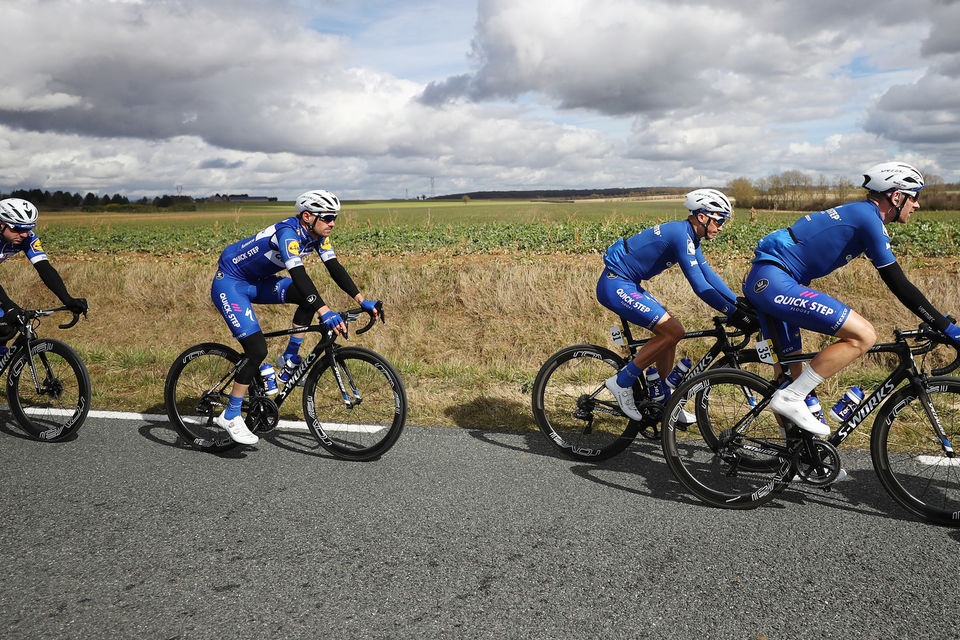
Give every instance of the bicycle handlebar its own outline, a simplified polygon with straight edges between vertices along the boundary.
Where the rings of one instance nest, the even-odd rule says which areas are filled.
[[[897,338],[920,340],[925,340],[927,343],[911,348],[912,355],[924,355],[934,349],[938,345],[945,345],[953,349],[955,355],[954,359],[943,367],[931,369],[930,373],[934,376],[946,375],[960,367],[960,349],[943,334],[935,330],[926,323],[921,323],[917,330],[903,331],[895,329],[894,333]]]
[[[356,330],[357,335],[363,334],[371,328],[377,319],[371,311],[367,311],[361,308],[357,308],[346,311],[343,315],[346,322],[353,322],[359,319],[361,315],[365,313],[369,315],[369,322],[361,328]],[[375,306],[380,318],[381,323],[385,323],[385,316],[382,301],[378,301]]]
[[[68,307],[63,306],[49,309],[38,309],[32,310],[28,309],[24,309],[22,313],[22,321],[21,326],[24,326],[28,321],[48,316],[61,311],[71,311]],[[72,320],[64,324],[57,325],[61,329],[68,329],[74,326],[79,321],[81,313],[71,312],[73,316]],[[87,313],[83,312],[82,316],[87,317]]]

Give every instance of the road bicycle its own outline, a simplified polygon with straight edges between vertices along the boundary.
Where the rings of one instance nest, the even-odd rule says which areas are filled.
[[[650,439],[658,439],[663,410],[663,404],[651,400],[642,376],[634,386],[635,402],[644,419],[635,422],[623,413],[614,397],[605,387],[605,381],[623,367],[628,360],[608,348],[590,344],[580,344],[563,348],[548,358],[539,371],[532,389],[532,409],[536,423],[552,444],[573,459],[584,461],[601,461],[621,453],[632,443],[638,434]],[[714,328],[684,333],[682,340],[711,337],[715,342],[686,375],[694,375],[712,366],[740,367],[745,364],[761,362],[755,349],[744,349],[754,332],[736,330],[728,334],[725,317],[713,317]],[[651,339],[633,340],[629,322],[621,317],[621,327],[610,329],[614,342],[628,349],[631,360],[638,349]]]
[[[670,470],[689,491],[707,504],[724,508],[751,509],[770,501],[794,480],[828,490],[841,474],[841,459],[837,447],[876,410],[870,438],[870,453],[874,469],[886,491],[912,514],[936,523],[960,526],[960,460],[952,446],[960,441],[960,378],[945,376],[960,364],[960,351],[950,364],[925,372],[926,356],[940,344],[952,346],[945,336],[923,324],[916,330],[894,330],[894,341],[873,346],[868,353],[892,354],[897,362],[891,373],[861,402],[827,439],[819,439],[766,409],[773,393],[789,380],[788,364],[812,360],[816,353],[783,356],[777,343],[771,343],[772,356],[783,366],[784,377],[772,381],[749,372],[727,368],[714,369],[685,379],[667,402],[662,430],[662,446]],[[698,428],[677,423],[682,407],[696,414]],[[922,355],[919,366],[915,358]]]
[[[88,371],[83,361],[72,348],[62,341],[36,336],[41,318],[69,309],[63,306],[51,309],[21,310],[12,322],[9,315],[5,317],[9,327],[17,336],[9,350],[0,357],[0,374],[8,369],[6,392],[8,406],[16,421],[25,432],[37,440],[50,442],[63,441],[77,432],[82,425],[90,409],[91,385]],[[58,326],[62,329],[72,328],[79,320],[80,314],[74,313],[70,322]]]
[[[407,397],[401,378],[391,363],[381,355],[367,348],[337,344],[337,335],[322,324],[316,324],[304,328],[280,330],[263,334],[268,339],[299,333],[319,332],[321,338],[311,352],[305,356],[278,394],[267,396],[262,377],[256,375],[241,406],[248,428],[255,433],[269,432],[279,422],[279,408],[303,380],[302,408],[308,428],[323,448],[338,458],[353,460],[370,460],[380,457],[394,445],[403,430],[407,414]],[[225,344],[205,342],[186,349],[173,363],[165,381],[164,398],[169,419],[182,439],[199,449],[212,452],[222,452],[238,446],[214,420],[227,406],[235,375],[245,362],[244,356]],[[341,314],[348,325],[368,313],[370,322],[355,332],[361,334],[372,328],[374,315],[359,308]],[[383,310],[380,304],[377,308],[383,321]]]

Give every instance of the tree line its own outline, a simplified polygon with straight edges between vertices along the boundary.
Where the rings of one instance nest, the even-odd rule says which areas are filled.
[[[49,210],[76,208],[88,211],[102,210],[108,207],[112,210],[140,210],[144,208],[165,208],[176,207],[182,210],[184,206],[195,206],[195,199],[190,196],[182,196],[164,195],[152,198],[144,197],[138,200],[132,201],[127,197],[120,194],[98,196],[91,192],[85,194],[65,192],[61,190],[53,191],[37,189],[16,189],[7,194],[0,193],[0,198],[19,198],[29,201],[39,208]]]
[[[817,211],[862,197],[864,191],[860,185],[841,177],[830,179],[822,174],[815,178],[799,171],[791,170],[754,180],[744,177],[737,178],[729,182],[725,190],[726,194],[735,199],[737,208],[773,209]],[[921,197],[922,208],[930,210],[960,210],[960,184],[948,184],[938,175],[922,171],[926,181]]]

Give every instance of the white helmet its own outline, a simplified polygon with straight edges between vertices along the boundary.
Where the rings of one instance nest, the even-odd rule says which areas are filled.
[[[0,201],[0,222],[8,226],[17,228],[23,230],[28,230],[34,228],[39,217],[39,213],[36,207],[31,203],[25,200],[17,198],[7,198]]]
[[[340,202],[336,195],[326,190],[311,190],[300,195],[296,201],[296,206],[298,213],[307,212],[312,214],[329,213],[335,213],[339,212],[341,207]]]
[[[716,220],[718,216],[721,218],[729,218],[732,214],[732,206],[728,198],[718,190],[706,188],[704,189],[697,189],[686,194],[686,199],[684,205],[693,213],[698,213],[715,214],[710,216]]]
[[[864,181],[862,185],[866,189],[877,192],[886,192],[892,190],[902,191],[915,197],[924,185],[924,179],[921,173],[911,165],[900,162],[887,162],[875,165],[864,173]]]

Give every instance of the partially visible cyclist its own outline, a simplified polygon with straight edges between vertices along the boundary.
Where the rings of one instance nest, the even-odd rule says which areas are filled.
[[[605,307],[634,324],[649,329],[655,336],[641,347],[632,361],[606,381],[606,386],[615,397],[624,413],[634,420],[642,419],[635,402],[632,386],[647,366],[654,363],[663,378],[673,370],[676,353],[676,348],[684,333],[683,325],[673,316],[641,285],[642,281],[651,279],[677,263],[697,296],[738,325],[747,326],[748,317],[736,308],[736,295],[709,266],[700,248],[701,239],[714,239],[733,212],[732,205],[724,194],[714,189],[697,189],[686,194],[685,205],[690,213],[686,219],[661,224],[646,229],[631,237],[618,239],[606,251],[604,257],[605,268],[598,281],[596,292],[598,301]],[[692,416],[687,416],[687,422],[692,421]]]
[[[803,216],[790,227],[772,232],[758,242],[752,267],[743,284],[744,295],[761,313],[761,329],[765,337],[775,334],[785,355],[802,350],[800,328],[838,337],[838,341],[826,347],[804,368],[793,364],[793,382],[773,395],[769,406],[773,412],[787,418],[801,428],[821,437],[829,436],[830,428],[812,415],[805,403],[805,397],[819,384],[845,367],[875,344],[876,333],[871,323],[842,302],[810,286],[811,281],[833,272],[863,253],[870,259],[888,288],[910,311],[960,345],[960,327],[948,321],[907,278],[892,251],[885,224],[908,222],[913,212],[920,207],[919,198],[925,179],[915,167],[901,162],[888,162],[874,165],[864,173],[863,187],[867,190],[866,199]],[[774,326],[768,326],[763,313],[775,318]]]
[[[61,276],[53,266],[43,248],[39,237],[34,230],[39,217],[38,209],[30,202],[17,198],[0,199],[0,262],[21,252],[25,254],[48,289],[73,313],[84,313],[89,309],[85,298],[74,298],[69,294]],[[19,318],[22,310],[9,296],[0,285],[0,354],[7,351],[6,343],[15,333],[14,327],[20,324]]]
[[[229,245],[221,254],[211,290],[211,299],[220,312],[235,338],[240,342],[248,362],[236,373],[228,406],[216,421],[237,443],[254,444],[259,439],[247,427],[241,415],[242,401],[255,375],[259,375],[262,361],[267,357],[267,344],[251,304],[297,304],[292,321],[293,328],[308,326],[315,314],[333,333],[342,334],[347,330],[342,317],[326,305],[303,265],[302,256],[314,252],[319,255],[334,282],[363,308],[377,317],[376,300],[366,300],[335,255],[329,238],[341,208],[338,196],[324,190],[313,190],[301,194],[296,201],[297,215],[285,219],[252,236]],[[296,356],[303,340],[303,334],[293,334],[280,361]],[[278,275],[285,268],[290,277]],[[267,390],[276,392],[275,386]]]

